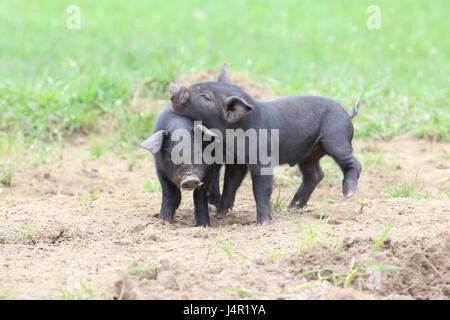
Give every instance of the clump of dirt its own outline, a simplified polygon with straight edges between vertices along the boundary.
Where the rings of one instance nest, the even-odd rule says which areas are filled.
[[[325,281],[336,287],[345,289],[351,287],[371,294],[375,297],[427,299],[448,299],[450,290],[450,266],[449,251],[450,234],[445,233],[440,236],[445,242],[424,238],[411,241],[395,241],[387,240],[379,250],[373,252],[373,241],[356,242],[351,246],[344,246],[345,250],[336,251],[326,246],[318,246],[285,259],[281,259],[274,272],[278,270],[285,270],[304,279],[305,285]]]
[[[172,290],[179,290],[180,286],[177,279],[180,275],[176,265],[173,265],[169,260],[163,259],[153,264],[141,261],[134,263],[129,269],[127,273],[122,275],[121,279],[116,282],[113,287],[111,293],[114,300],[147,299],[148,299],[148,295],[145,290],[146,285],[157,291]],[[156,294],[153,298],[157,298]]]
[[[39,225],[33,220],[27,219],[27,220],[10,225],[0,230],[0,244],[6,245],[9,244],[30,245],[43,244],[56,244],[65,241],[67,241],[75,236],[72,231],[70,231],[64,227],[64,225],[59,222],[55,221],[47,223],[45,226]]]

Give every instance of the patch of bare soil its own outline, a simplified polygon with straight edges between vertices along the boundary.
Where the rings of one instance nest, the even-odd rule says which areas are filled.
[[[224,219],[212,218],[212,228],[195,228],[191,194],[183,193],[183,201],[173,224],[163,223],[153,216],[158,213],[161,199],[151,155],[139,150],[124,159],[109,154],[97,160],[89,159],[88,145],[66,148],[59,162],[15,171],[11,188],[4,187],[0,197],[0,296],[23,298],[52,298],[181,299],[207,298],[352,299],[368,298],[407,299],[448,299],[450,295],[450,209],[448,196],[450,164],[447,158],[450,145],[400,137],[391,141],[373,142],[355,141],[355,151],[365,165],[357,194],[350,201],[341,198],[341,174],[335,165],[325,165],[326,177],[315,191],[308,207],[300,212],[290,212],[284,208],[301,182],[296,168],[279,167],[273,197],[278,209],[273,223],[264,227],[256,226],[255,205],[251,191],[251,181],[246,179],[238,194],[235,211]],[[425,196],[418,198],[389,198],[386,193],[389,185],[411,180],[420,166],[417,187]]]

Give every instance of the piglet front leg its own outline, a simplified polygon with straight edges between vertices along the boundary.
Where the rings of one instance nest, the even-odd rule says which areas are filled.
[[[162,200],[161,207],[159,215],[159,218],[163,220],[168,222],[172,222],[176,211],[181,201],[181,193],[179,188],[174,184],[166,177],[165,177],[163,173],[158,171],[158,176],[161,184],[162,190]]]
[[[202,185],[194,190],[193,196],[194,200],[194,207],[196,224],[194,225],[197,226],[210,227],[210,221],[208,207],[208,197],[205,185]]]

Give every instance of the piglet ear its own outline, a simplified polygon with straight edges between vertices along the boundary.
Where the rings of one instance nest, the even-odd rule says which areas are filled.
[[[160,151],[161,148],[163,144],[164,139],[168,134],[168,132],[164,130],[159,130],[140,144],[140,148],[141,147],[149,151],[154,154]]]
[[[230,96],[225,99],[224,104],[223,115],[225,119],[228,123],[235,123],[255,108],[242,98],[238,96]]]
[[[221,67],[221,71],[218,77],[218,82],[231,83],[227,70],[227,65],[225,62]]]
[[[205,127],[205,126],[201,124],[198,124],[194,126],[194,130],[198,132],[202,132],[205,136],[207,136],[211,138],[217,138],[218,136],[218,135],[209,129]]]

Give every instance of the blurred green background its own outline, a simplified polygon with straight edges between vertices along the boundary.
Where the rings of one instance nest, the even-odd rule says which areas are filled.
[[[450,57],[449,22],[450,2],[446,0],[361,1],[357,0],[279,1],[202,1],[186,0],[164,1],[132,0],[86,1],[0,1],[0,153],[7,153],[17,146],[59,140],[78,132],[89,134],[108,124],[117,134],[115,146],[132,146],[151,131],[154,115],[132,111],[128,106],[138,84],[145,80],[154,79],[149,95],[165,98],[167,85],[177,74],[218,68],[226,60],[230,69],[240,71],[281,94],[320,94],[336,99],[348,108],[362,95],[364,104],[355,124],[357,138],[387,138],[407,131],[419,137],[450,140]],[[381,29],[371,31],[365,26],[369,15],[367,8],[373,4],[381,9]],[[67,29],[68,5],[77,5],[81,11],[81,29],[73,30]]]

